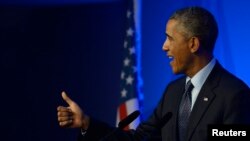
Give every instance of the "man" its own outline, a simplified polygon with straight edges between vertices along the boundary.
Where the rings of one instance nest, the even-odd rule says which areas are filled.
[[[110,140],[144,140],[153,136],[153,134],[157,129],[161,130],[161,137],[163,141],[207,141],[207,128],[209,124],[250,124],[250,94],[248,86],[243,82],[228,72],[217,62],[213,56],[213,51],[218,33],[218,29],[217,24],[212,14],[206,10],[200,7],[190,7],[176,11],[170,18],[166,26],[166,34],[167,38],[163,45],[163,50],[167,52],[167,57],[171,60],[170,64],[174,74],[183,74],[185,75],[170,83],[167,87],[161,100],[150,118],[145,122],[140,124],[135,131],[124,132],[119,130],[112,134],[108,135],[112,130],[112,128],[91,118],[83,113],[79,106],[73,101],[63,92],[62,97],[69,105],[69,107],[58,106],[58,119],[60,126],[64,127],[81,128],[83,134],[78,140],[91,140],[91,141],[103,139]],[[171,111],[172,116],[166,124],[161,122],[162,118]],[[160,128],[159,123],[164,125]]]

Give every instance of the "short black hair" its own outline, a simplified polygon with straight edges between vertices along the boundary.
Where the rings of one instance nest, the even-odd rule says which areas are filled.
[[[196,7],[191,7],[183,8],[179,10],[178,10],[169,18],[175,20],[183,27],[185,31],[184,32],[187,36],[191,37],[194,36],[199,38],[202,48],[210,52],[213,52],[215,44],[218,34],[218,26],[216,21],[213,15],[207,10],[201,7],[194,6]]]

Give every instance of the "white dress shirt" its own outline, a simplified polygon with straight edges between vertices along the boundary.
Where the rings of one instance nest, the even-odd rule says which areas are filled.
[[[210,74],[216,63],[216,60],[213,58],[208,64],[192,77],[193,78],[187,77],[186,80],[186,84],[191,78],[191,81],[194,87],[191,93],[192,95],[192,100],[191,111],[192,109],[194,104],[202,87],[206,80],[209,74]]]

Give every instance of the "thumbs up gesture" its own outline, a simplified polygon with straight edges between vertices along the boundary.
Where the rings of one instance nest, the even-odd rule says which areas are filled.
[[[88,128],[89,122],[89,117],[83,113],[82,109],[78,106],[78,104],[74,102],[74,101],[69,98],[65,92],[62,92],[62,97],[64,101],[68,104],[68,107],[60,106],[57,107],[57,113],[59,125],[62,127],[77,128],[82,128],[86,130]]]

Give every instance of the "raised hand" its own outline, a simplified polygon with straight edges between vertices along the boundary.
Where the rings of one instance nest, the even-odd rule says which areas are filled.
[[[89,117],[83,113],[82,109],[79,107],[77,103],[76,103],[68,97],[66,93],[63,90],[62,95],[62,97],[66,102],[69,106],[68,107],[60,106],[57,107],[57,113],[59,125],[62,127],[76,128],[80,128],[87,129],[89,124]]]

